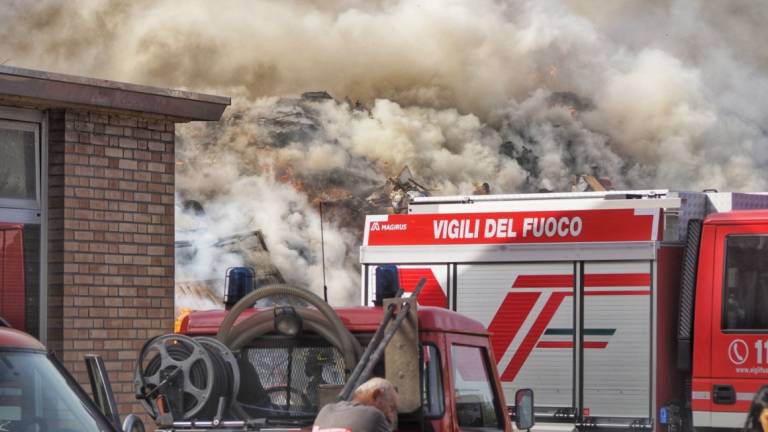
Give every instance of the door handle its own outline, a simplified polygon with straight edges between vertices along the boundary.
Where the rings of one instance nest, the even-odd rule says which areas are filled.
[[[732,385],[728,385],[715,384],[713,387],[712,397],[713,403],[718,404],[722,404],[726,405],[735,404],[736,400],[736,394],[734,389]]]

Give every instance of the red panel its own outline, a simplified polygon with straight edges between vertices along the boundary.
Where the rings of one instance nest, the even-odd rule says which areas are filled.
[[[577,210],[481,213],[437,214],[405,214],[369,216],[365,222],[365,246],[408,245],[491,244],[525,243],[606,242],[650,241],[655,239],[656,234],[653,230],[653,223],[658,214],[636,214],[634,209],[603,209],[599,210]]]
[[[0,268],[2,272],[0,276],[0,315],[4,318],[16,329],[25,330],[25,295],[23,253],[23,239],[21,226],[6,226],[0,227],[0,249],[2,249],[2,256],[0,256]]]
[[[574,347],[573,342],[569,341],[540,341],[536,346],[536,348],[564,349],[568,348],[569,349]]]
[[[585,287],[626,287],[630,286],[641,287],[646,287],[650,286],[650,274],[646,273],[639,273],[637,274],[589,274],[585,275]]]
[[[624,290],[620,291],[616,290],[612,290],[608,291],[585,291],[584,294],[586,296],[636,296],[643,295],[647,296],[650,295],[650,290]]]
[[[573,277],[572,273],[567,275],[521,275],[516,278],[513,285],[513,288],[573,288]]]
[[[509,346],[512,340],[520,329],[523,323],[533,308],[541,293],[508,293],[494,317],[489,326],[489,331],[491,334],[491,345],[495,358],[501,359]]]
[[[586,349],[603,349],[607,348],[608,342],[600,341],[585,341],[582,346]]]
[[[715,257],[715,227],[704,225],[701,236],[695,300],[694,323],[693,375],[695,384],[696,378],[707,378],[711,376],[711,360],[710,355],[712,347],[712,320],[711,313],[712,309],[713,269],[716,264]]]
[[[5,245],[6,231],[2,229],[2,226],[0,226],[0,316],[2,313],[3,295],[6,291],[6,275],[10,270],[10,265],[7,265],[5,260],[6,250]]]
[[[447,297],[443,289],[431,269],[427,268],[401,268],[398,268],[401,289],[408,293],[412,292],[422,277],[426,278],[426,284],[422,289],[418,297],[418,304],[424,306],[431,306],[447,308],[448,304]]]

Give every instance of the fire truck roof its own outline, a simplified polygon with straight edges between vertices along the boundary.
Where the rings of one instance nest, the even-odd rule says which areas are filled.
[[[41,350],[45,350],[45,346],[35,338],[21,331],[5,327],[0,327],[0,349],[7,348],[26,349]]]
[[[483,335],[487,333],[485,327],[479,322],[452,311],[445,309],[433,307],[419,307],[418,311],[420,331],[435,331]],[[360,307],[342,307],[334,309],[348,329],[354,333],[374,332],[382,321],[384,309],[376,307]],[[188,317],[184,333],[191,335],[209,335],[217,333],[220,324],[228,312],[223,310],[212,310],[210,311],[198,311],[191,313]],[[260,309],[254,309],[245,310],[238,319],[236,323],[241,321]]]
[[[706,217],[705,223],[710,224],[726,224],[736,222],[746,223],[751,222],[764,222],[768,216],[768,210],[763,209],[761,210],[740,210],[717,213],[713,213]]]

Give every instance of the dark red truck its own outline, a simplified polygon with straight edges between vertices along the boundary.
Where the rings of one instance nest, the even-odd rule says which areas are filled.
[[[353,307],[333,308],[310,292],[276,284],[250,292],[228,310],[193,312],[183,319],[180,333],[161,336],[147,342],[139,356],[135,373],[136,394],[162,431],[203,430],[310,430],[315,416],[324,404],[348,398],[352,389],[372,376],[385,377],[397,386],[400,397],[398,430],[409,431],[513,430],[485,328],[476,321],[446,309],[430,307],[417,308],[415,298],[405,299],[397,296],[384,300],[382,307]],[[532,419],[532,393],[521,390],[520,397],[528,411],[521,407],[520,425],[528,428]]]

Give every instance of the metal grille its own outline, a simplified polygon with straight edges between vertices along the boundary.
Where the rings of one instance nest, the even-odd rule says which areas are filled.
[[[318,410],[318,387],[322,384],[344,384],[345,368],[343,357],[340,351],[321,338],[302,337],[298,338],[267,337],[262,338],[242,350],[240,363],[242,379],[239,397],[242,406],[254,416],[281,417],[294,417],[315,416]]]

